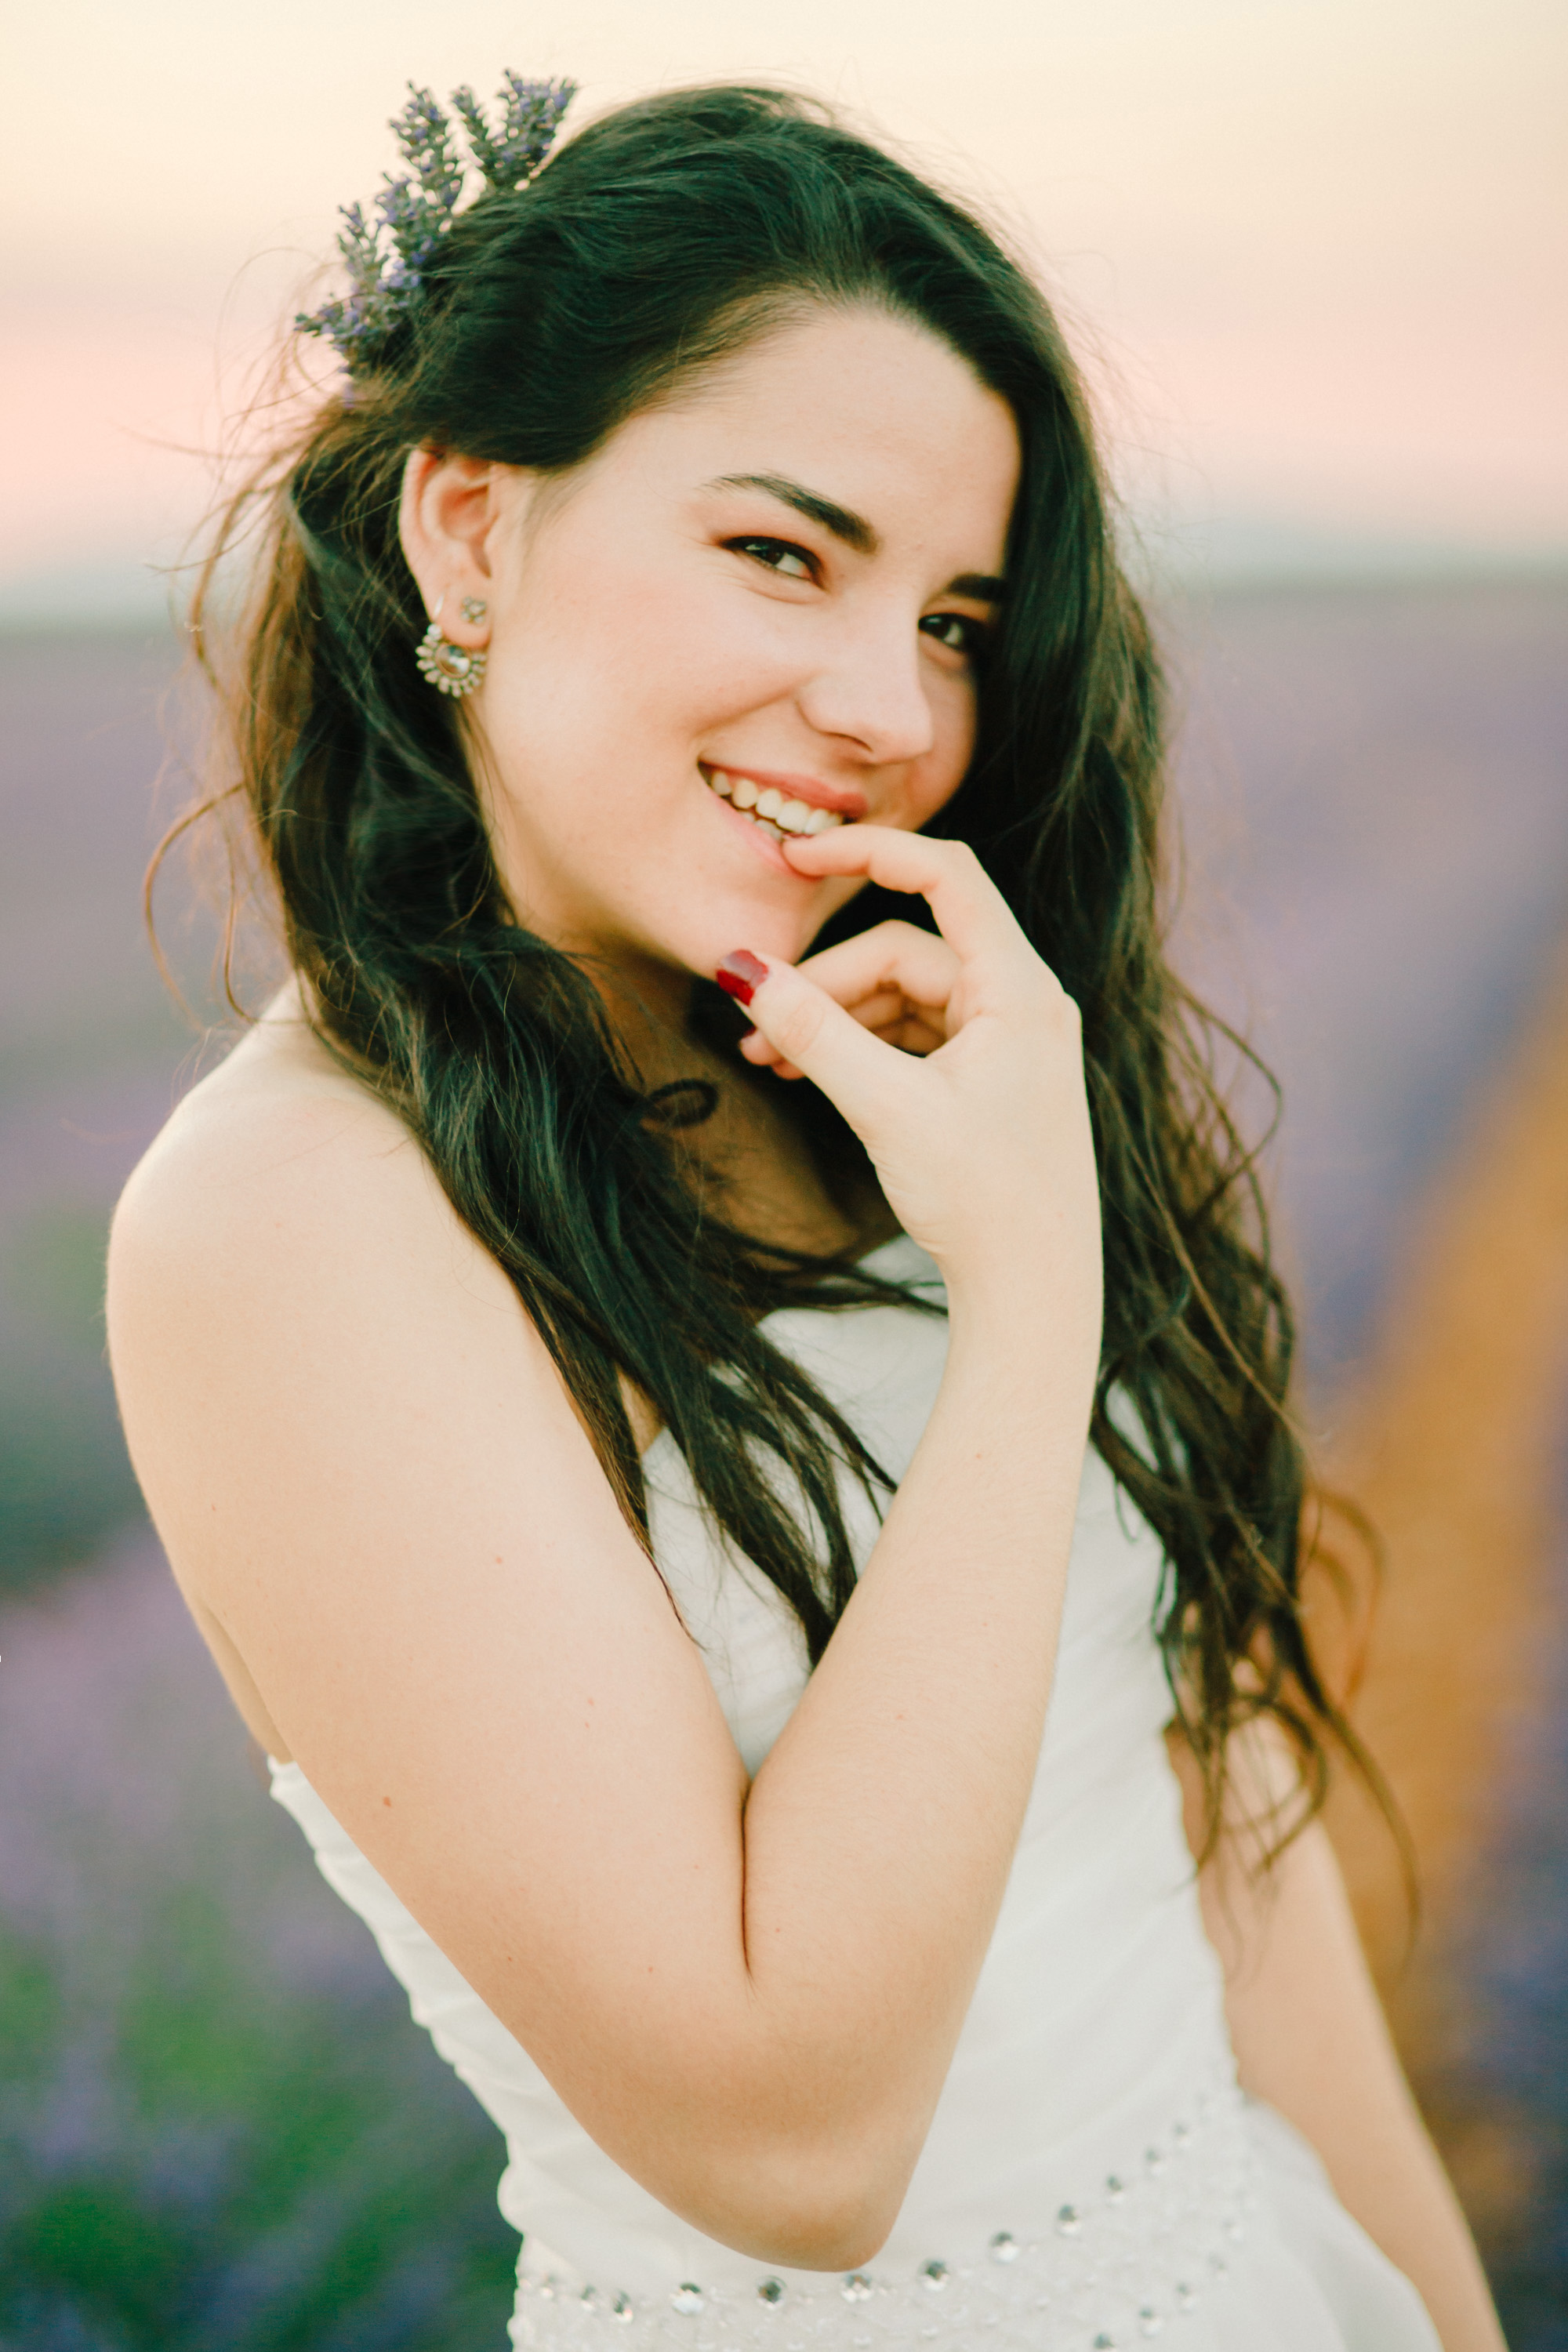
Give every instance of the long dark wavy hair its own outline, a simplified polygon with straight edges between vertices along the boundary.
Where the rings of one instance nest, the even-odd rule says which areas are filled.
[[[1303,1458],[1286,1408],[1293,1325],[1269,1253],[1256,1167],[1214,1082],[1214,1024],[1167,969],[1159,928],[1163,683],[1143,614],[1118,566],[1090,418],[1078,375],[1042,293],[973,216],[811,102],[772,89],[717,85],[632,103],[590,124],[520,193],[486,195],[458,215],[375,370],[319,401],[309,424],[224,509],[192,620],[223,702],[226,767],[203,806],[240,799],[280,902],[287,949],[321,1038],[407,1121],[459,1216],[506,1272],[582,1411],[622,1510],[646,1547],[647,1511],[622,1378],[656,1405],[720,1525],[790,1602],[816,1663],[854,1584],[838,1481],[846,1465],[876,1491],[886,1484],[846,1421],[769,1337],[763,1318],[785,1305],[850,1306],[887,1295],[868,1269],[764,1244],[700,1199],[679,1130],[711,1108],[703,1088],[647,1089],[612,1031],[590,972],[527,928],[500,887],[455,708],[419,678],[411,656],[426,618],[397,537],[398,494],[407,453],[424,444],[554,475],[582,464],[636,411],[671,394],[805,305],[874,304],[932,331],[1012,407],[1023,450],[1003,623],[981,681],[977,748],[963,784],[930,829],[968,840],[1079,1009],[1103,1205],[1106,1314],[1091,1441],[1163,1544],[1167,1565],[1156,1617],[1176,1706],[1205,1769],[1215,1834],[1228,1734],[1258,1711],[1285,1722],[1302,1759],[1306,1811],[1321,1801],[1329,1743],[1355,1743],[1312,1662],[1300,1601]],[[864,1200],[869,1163],[832,1106],[803,1084],[790,1097],[834,1197]],[[701,981],[691,1018],[749,1085],[729,1007]],[[916,904],[867,888],[829,927],[840,938]],[[213,583],[248,539],[250,592],[237,622]],[[789,1508],[768,1457],[793,1472],[806,1509]]]

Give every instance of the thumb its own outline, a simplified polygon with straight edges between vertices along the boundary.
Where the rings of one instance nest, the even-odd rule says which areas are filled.
[[[759,1031],[784,1058],[819,1087],[864,1138],[863,1121],[906,1057],[873,1036],[830,996],[796,968],[781,961],[765,961],[742,949],[725,958],[714,972],[717,984],[746,1008]]]

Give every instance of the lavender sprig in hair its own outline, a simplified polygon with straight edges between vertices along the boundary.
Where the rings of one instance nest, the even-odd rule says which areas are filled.
[[[452,104],[466,124],[470,150],[490,192],[508,193],[529,180],[545,158],[576,87],[572,81],[526,81],[509,68],[500,98],[503,123],[499,136],[493,138],[470,89],[466,86],[452,93]]]
[[[349,294],[295,320],[298,331],[331,339],[350,373],[370,369],[419,294],[426,268],[455,217],[467,172],[452,122],[429,90],[410,84],[409,100],[390,124],[409,170],[387,180],[375,200],[374,224],[358,203],[342,209],[345,226],[336,241],[349,278]],[[468,86],[453,93],[451,104],[465,127],[470,153],[489,194],[510,193],[528,183],[544,161],[577,86],[571,80],[529,82],[508,69],[499,99],[501,123],[494,131]]]

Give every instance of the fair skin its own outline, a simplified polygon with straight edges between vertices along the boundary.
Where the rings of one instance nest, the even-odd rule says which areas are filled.
[[[529,923],[584,960],[649,1077],[710,1068],[681,1033],[692,980],[742,946],[767,964],[746,1052],[760,1082],[728,1087],[705,1171],[756,1231],[834,1247],[862,1240],[826,1195],[764,1073],[805,1073],[864,1137],[892,1216],[938,1259],[950,1293],[950,1353],[936,1407],[847,1610],[783,1737],[749,1783],[704,1669],[622,1518],[573,1404],[505,1277],[458,1223],[404,1128],[324,1056],[289,996],[180,1110],[127,1190],[110,1252],[110,1346],[136,1466],[186,1596],[257,1738],[300,1765],[357,1843],[612,2157],[678,2213],[756,2260],[838,2270],[869,2261],[889,2232],[925,2137],[1007,1881],[1044,1724],[1100,1340],[1100,1214],[1076,1013],[967,849],[919,835],[963,776],[975,730],[974,643],[991,617],[1019,460],[1011,415],[942,343],[902,320],[858,310],[798,317],[678,402],[636,417],[564,485],[427,450],[409,460],[402,533],[426,607],[490,663],[465,719],[504,883]],[[1465,2238],[1401,2086],[1317,1839],[1292,1849],[1271,1903],[1233,1892],[1232,2012],[1244,2079],[1310,2130],[1347,2200],[1419,2284],[1452,2352],[1490,2352],[1500,2342]],[[896,924],[795,968],[826,918],[868,878],[928,898],[941,938]],[[775,842],[715,792],[714,776],[770,779],[852,823]],[[1376,2146],[1387,2164],[1359,2200],[1356,2150]]]

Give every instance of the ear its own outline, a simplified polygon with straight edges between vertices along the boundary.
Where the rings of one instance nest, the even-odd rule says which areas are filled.
[[[450,642],[477,650],[489,642],[493,614],[489,609],[476,622],[463,617],[465,599],[493,606],[495,592],[494,539],[516,470],[426,446],[412,450],[405,468],[398,525],[404,552],[429,614]]]

